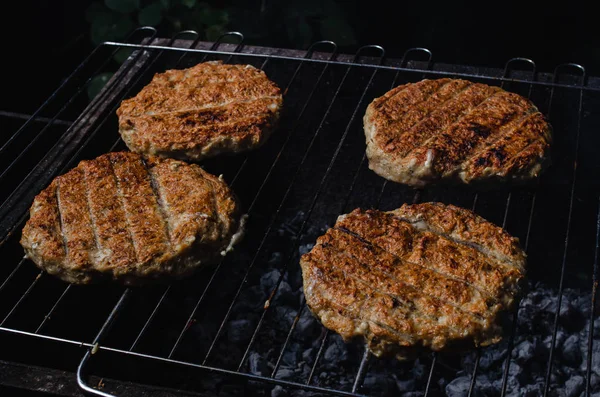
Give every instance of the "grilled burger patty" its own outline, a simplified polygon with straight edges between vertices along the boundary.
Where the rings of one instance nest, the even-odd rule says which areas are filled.
[[[361,336],[366,339],[368,348],[377,356],[394,354],[400,359],[410,357],[423,347],[438,351],[450,347],[483,346],[498,342],[502,332],[501,321],[503,313],[512,306],[519,293],[520,285],[525,273],[525,253],[519,248],[518,241],[500,228],[467,210],[450,205],[437,203],[411,204],[389,212],[359,209],[339,217],[334,227],[321,236],[312,250],[300,258],[306,302],[313,313],[328,328],[338,333],[346,340]]]
[[[241,236],[242,227],[239,208],[233,193],[222,180],[206,172],[196,165],[189,165],[180,161],[155,157],[143,158],[138,154],[127,152],[106,153],[93,160],[83,161],[74,169],[54,179],[51,184],[36,197],[30,210],[30,217],[23,230],[21,241],[27,255],[38,267],[71,283],[85,284],[101,279],[114,279],[127,284],[141,283],[146,280],[182,277],[201,265],[213,262],[226,253]]]
[[[393,181],[419,187],[435,182],[482,183],[493,181],[522,181],[537,177],[549,161],[549,151],[552,138],[550,126],[532,102],[516,94],[494,87],[462,80],[445,78],[437,80],[424,80],[417,83],[398,86],[375,100],[368,106],[364,119],[369,167],[379,175]]]
[[[117,112],[119,119],[119,132],[130,150],[147,155],[155,155],[195,161],[227,152],[240,152],[259,147],[268,139],[279,116],[282,100],[280,89],[268,79],[264,72],[250,65],[227,65],[216,61],[202,63],[186,70],[170,70],[154,76],[153,80],[134,97],[123,101]]]

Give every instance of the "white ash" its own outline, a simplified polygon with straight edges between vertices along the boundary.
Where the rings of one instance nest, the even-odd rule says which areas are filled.
[[[518,316],[517,330],[512,350],[506,396],[537,396],[543,394],[552,339],[555,315],[558,303],[557,291],[539,284],[533,287],[521,301]],[[588,336],[591,305],[591,293],[570,289],[564,289],[556,337],[550,385],[549,396],[568,396],[579,397],[585,389],[586,378]],[[502,385],[502,379],[507,349],[506,337],[505,341],[482,350],[475,390],[475,396],[499,395]],[[448,396],[463,396],[463,389],[469,390],[475,355],[464,354],[462,360],[463,369],[457,372],[458,377],[449,380],[445,387],[445,391]],[[595,331],[592,355],[592,364],[591,386],[594,393],[600,392],[600,340],[600,334]],[[594,327],[599,320],[596,316]]]
[[[521,302],[506,388],[506,396],[537,396],[543,393],[557,301],[557,290],[535,284]],[[554,362],[549,396],[568,396],[578,397],[585,391],[587,350],[591,294],[587,292],[564,289],[554,355]],[[372,359],[360,392],[368,395],[387,396],[403,395],[422,396],[428,379],[431,359],[425,352],[423,357],[411,362],[399,362],[394,359]],[[322,327],[306,308],[296,323],[295,338],[289,344],[282,358],[276,375],[277,379],[302,383],[306,381],[321,342]],[[325,387],[347,390],[353,383],[362,350],[359,342],[345,344],[338,335],[330,333],[314,375],[313,384]],[[450,396],[465,396],[468,392],[475,360],[475,351],[458,354],[440,353],[432,382],[431,388]],[[477,379],[474,389],[474,396],[500,396],[508,342],[507,336],[498,344],[482,349]],[[275,311],[283,330],[291,325],[299,307],[298,302],[300,285],[290,282],[284,277],[282,296],[277,306],[270,308]],[[265,374],[265,364],[271,374],[279,350],[256,345],[250,357],[249,371],[255,374]],[[590,380],[593,393],[600,393],[600,319],[596,318],[594,322],[594,336],[592,376]],[[278,387],[271,388],[271,396],[317,396],[321,394]],[[261,287],[268,290],[281,275],[274,270],[265,274],[261,280]]]
[[[261,334],[251,348],[244,370],[256,375],[270,376],[280,355],[280,349],[303,303],[302,280],[297,258],[312,249],[315,239],[327,229],[307,226],[301,234],[305,213],[298,213],[296,217],[276,229],[279,236],[295,239],[302,235],[294,244],[295,251],[273,252],[265,263],[261,264],[261,275],[244,288],[233,311],[235,321],[228,324],[227,332],[232,352],[247,345],[258,319],[265,307],[265,300],[280,283],[261,329]],[[543,396],[549,354],[558,302],[557,289],[542,284],[532,285],[520,304],[506,387],[506,396]],[[586,381],[588,333],[591,304],[591,292],[566,288],[563,293],[556,338],[549,396],[580,396],[585,391]],[[414,361],[400,362],[392,358],[378,359],[372,357],[359,393],[380,396],[422,396],[428,381],[432,355],[425,352]],[[304,384],[309,376],[325,333],[324,329],[307,308],[304,308],[281,359],[274,378]],[[337,334],[329,333],[311,384],[332,389],[351,390],[363,350],[360,341],[345,344]],[[475,350],[460,354],[439,353],[430,389],[432,395],[464,396],[468,393],[476,357]],[[473,396],[499,396],[501,391],[511,325],[507,324],[507,336],[498,344],[482,349],[477,378]],[[315,397],[323,394],[248,381],[244,389],[252,395],[283,397]],[[590,381],[592,396],[600,397],[600,318],[597,314],[594,320],[593,366]],[[235,367],[238,363],[232,361],[231,366]]]

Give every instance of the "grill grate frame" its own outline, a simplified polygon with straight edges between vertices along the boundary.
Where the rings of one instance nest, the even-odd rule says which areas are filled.
[[[39,285],[51,283],[43,272],[32,272],[30,263],[24,260],[9,261],[7,275],[0,274],[0,294],[10,289],[13,305],[0,313],[0,333],[16,335],[78,346],[86,349],[77,369],[77,380],[80,387],[89,393],[105,396],[112,395],[86,384],[86,375],[96,352],[128,356],[132,358],[163,362],[173,367],[184,366],[262,382],[334,395],[362,396],[361,385],[372,361],[368,352],[363,350],[350,391],[314,384],[314,377],[329,339],[329,332],[324,332],[313,364],[305,382],[294,382],[276,378],[280,363],[300,318],[308,310],[301,301],[270,376],[254,375],[244,368],[251,348],[255,342],[272,307],[282,281],[295,261],[306,230],[321,212],[320,201],[338,167],[338,156],[344,156],[349,133],[359,133],[360,110],[371,100],[376,78],[386,73],[385,80],[394,75],[391,86],[428,77],[462,77],[526,91],[527,96],[540,90],[547,103],[545,112],[550,119],[556,90],[571,91],[578,99],[575,115],[575,137],[573,159],[564,190],[567,194],[566,227],[555,231],[564,235],[557,290],[558,304],[555,316],[544,394],[551,390],[551,378],[563,289],[570,281],[565,272],[572,253],[571,233],[577,193],[582,189],[597,202],[600,196],[598,185],[582,183],[579,175],[580,143],[584,111],[584,95],[599,98],[600,85],[592,84],[581,66],[573,64],[559,65],[552,74],[539,74],[531,60],[515,58],[508,61],[501,75],[481,74],[432,69],[432,54],[423,48],[409,49],[396,64],[385,63],[385,51],[380,46],[365,46],[353,57],[338,56],[335,42],[316,42],[301,58],[286,55],[254,53],[244,47],[242,34],[230,32],[208,47],[199,48],[199,35],[190,31],[182,32],[169,40],[155,41],[156,30],[144,28],[137,31],[124,43],[107,42],[97,48],[21,128],[0,149],[11,161],[0,175],[0,184],[9,193],[0,207],[0,249],[6,257],[16,258],[16,233],[26,218],[25,211],[34,195],[54,177],[94,152],[93,142],[107,127],[121,99],[132,95],[149,76],[171,62],[171,67],[179,67],[191,56],[198,62],[209,58],[253,62],[262,68],[275,62],[291,66],[292,74],[284,91],[287,95],[294,82],[304,85],[307,81],[297,79],[303,66],[309,65],[317,69],[306,99],[262,180],[254,181],[258,187],[248,209],[262,204],[262,196],[298,129],[315,130],[276,210],[263,230],[263,235],[246,268],[216,334],[201,363],[174,358],[200,307],[210,294],[210,290],[225,260],[212,269],[207,282],[167,354],[147,354],[136,350],[171,295],[175,292],[171,285],[164,288],[129,348],[117,348],[108,341],[111,331],[138,291],[128,288],[111,287],[114,303],[106,316],[96,316],[98,323],[90,327],[94,332],[79,338],[54,336],[46,327],[55,323],[54,314],[78,288],[68,285],[54,294],[56,298],[33,331],[27,330],[30,319],[15,319],[16,314],[23,316],[22,305],[28,305]],[[329,125],[339,96],[355,104],[351,113],[336,121],[343,132],[325,163],[326,167],[313,195],[293,240],[279,277],[270,293],[236,370],[213,364],[210,360],[251,273],[259,268],[273,230],[296,189],[296,182],[313,157],[315,144],[323,144],[323,130],[331,131]],[[48,126],[73,107],[93,76],[87,68],[96,65],[95,70],[105,70],[113,54],[122,48],[134,50],[131,57],[102,92],[61,135],[46,155],[36,157],[38,164],[25,160],[49,131]],[[417,202],[429,198],[451,198],[476,211],[486,204],[489,194],[465,190],[456,197],[447,189],[416,190],[390,184],[381,180],[369,201],[376,207],[389,207],[389,197],[394,196],[397,206],[402,202]],[[590,249],[591,304],[590,319],[594,319],[598,278],[598,250],[600,238],[600,210],[597,206],[593,217],[598,220]],[[305,117],[314,105],[313,99],[318,90],[329,79],[337,84],[328,91],[334,95],[325,100],[326,109],[322,116],[307,124]],[[352,184],[341,198],[343,213],[353,206],[355,188],[364,178],[365,154],[350,179]],[[532,191],[519,190],[515,195],[530,195],[530,208],[523,248],[528,249],[539,189],[542,180]],[[255,158],[250,154],[232,162],[229,182],[234,189]],[[518,306],[513,314],[507,356],[503,361],[502,396],[506,393],[515,332]],[[494,218],[506,228],[514,195],[507,190],[505,204],[497,206]],[[433,393],[439,354],[432,354],[427,383],[423,389],[425,396]],[[54,105],[59,107],[49,116],[50,122],[39,133],[31,130],[32,121]],[[588,343],[586,391],[591,394],[590,377],[592,365],[593,329],[591,320]],[[481,352],[478,348],[468,395],[473,393],[477,382]],[[346,84],[350,72],[364,87],[348,94]],[[237,45],[226,51],[220,50],[223,40],[237,39]],[[10,173],[27,163],[26,171],[10,181]],[[176,47],[184,36],[196,37],[187,47]],[[117,138],[108,150],[123,148],[115,130],[112,138]],[[531,69],[523,72],[515,67],[515,63],[523,63]],[[82,79],[82,83],[72,89],[69,85]],[[110,55],[106,58],[99,55],[106,49]],[[164,59],[172,56],[178,59],[174,62]],[[600,175],[592,168],[587,174]],[[23,145],[18,141],[31,136]],[[377,85],[379,92],[383,85],[380,81]],[[424,56],[425,61],[413,61]]]

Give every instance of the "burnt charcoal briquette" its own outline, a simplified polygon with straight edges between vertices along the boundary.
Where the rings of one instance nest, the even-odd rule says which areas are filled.
[[[574,376],[565,382],[564,393],[565,397],[577,397],[584,391],[585,385],[584,378],[581,376]]]
[[[462,397],[468,394],[468,391],[470,387],[471,380],[469,376],[463,376],[455,379],[449,383],[446,387],[445,392],[448,397]]]
[[[259,354],[255,352],[251,352],[248,359],[249,365],[249,369],[252,374],[262,376],[270,374],[266,363],[263,357]]]
[[[573,367],[577,367],[581,364],[582,358],[582,354],[580,348],[581,343],[580,343],[578,335],[571,335],[563,342],[562,347],[562,356],[566,364]]]

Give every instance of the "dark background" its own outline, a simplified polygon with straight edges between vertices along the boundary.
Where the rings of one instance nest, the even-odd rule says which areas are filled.
[[[1,64],[6,79],[0,102],[0,112],[31,114],[97,44],[105,40],[122,40],[128,31],[143,24],[151,24],[157,27],[161,36],[168,37],[181,29],[196,29],[206,40],[214,40],[222,31],[238,30],[246,34],[246,43],[286,48],[304,49],[317,40],[328,39],[336,41],[344,52],[350,53],[365,44],[381,44],[391,56],[399,57],[408,48],[418,46],[430,48],[437,62],[500,67],[511,57],[528,57],[536,62],[540,71],[551,71],[558,63],[575,62],[584,65],[590,75],[600,75],[600,41],[596,11],[580,2],[538,3],[526,2],[406,1],[383,2],[377,1],[304,0],[220,1],[201,2],[194,0],[87,0],[70,1],[50,0],[24,1],[5,3],[2,18],[3,58]]]
[[[382,44],[390,57],[400,57],[406,49],[417,46],[429,48],[433,52],[435,61],[441,62],[503,68],[504,62],[513,57],[527,57],[535,60],[539,71],[551,71],[559,63],[572,62],[583,64],[590,75],[600,75],[600,39],[596,9],[579,2],[541,3],[524,2],[408,1],[383,2],[379,1],[300,0],[224,1],[201,2],[193,0],[21,0],[17,2],[5,2],[0,23],[2,31],[2,58],[0,62],[4,78],[0,98],[0,134],[10,135],[27,119],[99,42],[106,40],[122,40],[128,31],[140,25],[149,24],[157,26],[160,36],[167,37],[182,29],[195,29],[207,40],[213,40],[226,30],[239,30],[245,34],[247,44],[289,48],[306,49],[314,41],[328,39],[336,41],[342,52],[351,53],[364,44]],[[41,394],[0,386],[0,396],[37,396]]]

